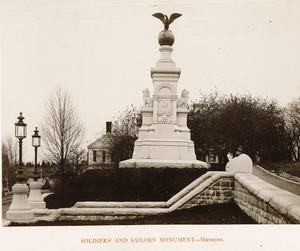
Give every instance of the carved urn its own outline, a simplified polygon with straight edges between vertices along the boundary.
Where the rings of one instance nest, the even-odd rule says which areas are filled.
[[[164,30],[160,32],[158,37],[158,41],[161,46],[167,45],[172,46],[174,43],[175,39],[173,34],[171,30]]]

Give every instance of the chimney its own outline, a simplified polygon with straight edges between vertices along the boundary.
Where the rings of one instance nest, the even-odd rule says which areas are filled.
[[[111,121],[107,121],[106,124],[106,133],[111,133],[112,123]]]

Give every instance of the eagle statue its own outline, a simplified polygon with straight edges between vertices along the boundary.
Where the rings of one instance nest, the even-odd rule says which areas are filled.
[[[164,30],[168,31],[167,30],[169,29],[169,25],[176,19],[178,18],[183,14],[175,13],[171,14],[171,15],[169,19],[168,16],[161,13],[156,13],[154,14],[153,15],[153,16],[161,20],[164,25]]]

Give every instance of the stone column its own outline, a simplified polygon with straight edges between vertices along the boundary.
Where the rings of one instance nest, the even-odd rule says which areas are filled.
[[[174,61],[173,61],[171,57],[171,52],[172,54],[173,48],[171,46],[165,45],[163,47],[162,45],[159,49],[161,53],[161,57],[157,63],[156,62],[156,67],[160,68],[161,67],[176,67],[176,65]]]

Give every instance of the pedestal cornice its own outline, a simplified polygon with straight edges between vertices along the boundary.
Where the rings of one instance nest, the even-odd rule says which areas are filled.
[[[152,76],[152,75],[156,73],[159,74],[176,74],[180,75],[181,73],[181,68],[168,68],[166,67],[162,68],[155,67],[151,68],[151,78]]]

